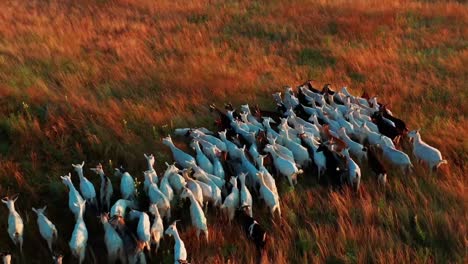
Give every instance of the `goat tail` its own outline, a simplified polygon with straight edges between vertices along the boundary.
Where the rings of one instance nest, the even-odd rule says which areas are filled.
[[[436,166],[435,168],[437,169],[443,164],[448,164],[448,161],[446,160],[443,160],[439,161],[439,162]]]

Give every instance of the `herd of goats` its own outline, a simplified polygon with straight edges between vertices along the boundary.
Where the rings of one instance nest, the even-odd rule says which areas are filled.
[[[426,163],[431,171],[446,163],[442,158],[440,151],[422,141],[418,130],[409,131],[403,121],[395,117],[386,106],[377,102],[377,97],[370,98],[365,92],[361,97],[351,95],[345,87],[334,92],[328,84],[321,90],[315,89],[309,81],[294,90],[287,86],[283,97],[280,92],[273,95],[279,111],[267,111],[243,105],[237,110],[229,104],[222,110],[211,104],[210,109],[216,116],[217,133],[204,128],[180,128],[175,130],[175,135],[189,138],[194,152],[190,154],[177,147],[169,135],[161,141],[171,149],[175,164],[168,164],[161,178],[154,169],[155,159],[153,155],[145,155],[149,169],[144,172],[143,195],[148,204],[143,207],[139,201],[134,177],[123,167],[115,169],[115,175],[120,177],[120,198],[111,203],[115,196],[112,183],[100,164],[90,170],[100,176],[101,184],[98,194],[93,185],[83,174],[84,163],[72,165],[79,178],[79,191],[74,187],[70,174],[60,177],[69,190],[68,206],[75,217],[76,223],[69,242],[70,251],[81,263],[85,260],[88,232],[83,216],[85,210],[92,208],[101,213],[99,218],[104,230],[104,239],[109,263],[146,263],[152,252],[157,252],[162,237],[166,235],[174,237],[174,263],[188,263],[186,247],[177,230],[176,221],[171,222],[171,209],[179,199],[189,199],[191,221],[198,239],[201,233],[208,242],[209,230],[205,213],[209,207],[222,211],[230,223],[234,219],[241,224],[247,236],[261,253],[268,240],[266,232],[253,217],[253,197],[259,198],[257,202],[266,205],[273,218],[281,217],[281,204],[276,181],[284,177],[291,186],[297,184],[298,176],[314,177],[316,172],[318,183],[340,190],[347,185],[354,191],[359,191],[361,179],[361,166],[369,166],[379,185],[386,185],[388,167],[397,168],[404,173],[410,173],[413,167],[408,155],[401,151],[400,143],[403,138],[412,141],[412,152],[416,161]],[[14,208],[18,195],[1,199],[9,210],[8,235],[22,253],[24,224],[22,218]],[[62,256],[54,253],[53,244],[58,235],[56,227],[45,215],[46,206],[32,209],[36,214],[40,234],[47,242],[55,263],[62,263]],[[1,253],[3,263],[11,263],[11,254]]]

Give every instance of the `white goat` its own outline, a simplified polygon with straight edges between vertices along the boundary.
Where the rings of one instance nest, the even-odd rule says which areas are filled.
[[[177,230],[176,223],[178,221],[176,221],[168,227],[165,232],[166,235],[173,236],[175,241],[174,250],[174,264],[187,263],[187,253],[184,242],[181,239]]]
[[[166,162],[167,170],[166,168],[165,174],[167,173],[169,176],[169,182],[172,188],[176,193],[180,194],[182,191],[186,183],[184,178],[180,175],[178,174],[179,170],[174,164],[171,165]]]
[[[147,155],[148,154],[144,154],[145,159],[147,160],[148,170],[150,172],[148,176],[150,177],[146,178],[145,177],[144,186],[144,191],[148,192],[148,188],[151,183],[152,182],[157,183],[158,181],[158,176],[154,168],[155,158],[153,154]]]
[[[246,178],[245,180],[247,174],[243,173],[240,173],[239,177],[240,185],[240,202],[241,206],[248,206],[248,213],[250,217],[253,217],[252,206],[253,201],[252,200],[252,196],[245,183]]]
[[[187,170],[184,170],[182,173],[183,176],[186,181],[186,188],[187,188],[192,191],[193,194],[195,198],[199,203],[202,207],[203,205],[203,192],[202,188],[198,183],[198,182],[193,179],[190,178]],[[211,187],[210,189],[210,194],[211,192]]]
[[[219,207],[222,203],[221,189],[218,189],[220,188],[216,186],[216,184],[211,181],[210,184],[197,180],[193,179],[193,183],[194,181],[200,188],[201,189],[203,198],[202,199],[205,204],[209,202],[211,202],[215,207]],[[185,176],[183,177],[188,177],[187,172],[184,172]],[[197,196],[193,190],[192,189],[192,194],[193,192],[196,198]],[[187,183],[189,182],[188,180]]]
[[[129,219],[133,219],[138,218],[137,232],[136,232],[138,240],[143,243],[145,248],[149,251],[151,250],[150,244],[151,240],[151,236],[150,232],[151,226],[148,214],[147,213],[134,210],[131,210],[129,214]]]
[[[381,147],[383,151],[383,156],[388,160],[394,165],[400,167],[401,171],[404,173],[410,170],[413,166],[407,154],[401,151],[392,148],[385,145],[382,145]]]
[[[259,170],[259,172],[263,172],[264,174],[263,173],[265,183],[271,191],[272,190],[277,196],[278,194],[278,193],[275,179],[273,177],[267,169],[265,168],[264,163],[264,157],[265,159],[266,155],[260,155],[257,159],[256,163]]]
[[[246,156],[245,151],[245,146],[237,151],[241,152],[240,157],[241,155],[241,170],[242,172],[246,172],[248,176],[248,183],[249,187],[253,190],[257,190],[255,189],[260,183],[256,175],[258,172],[258,170]]]
[[[173,172],[173,170],[171,169],[169,169],[165,171],[161,180],[159,188],[160,188],[161,192],[165,195],[169,202],[172,202],[174,197],[174,192],[169,182],[169,178]]]
[[[209,184],[212,182],[213,182],[220,188],[222,188],[224,185],[224,180],[214,175],[206,173],[205,171],[195,164],[195,162],[191,162],[191,167],[194,171],[194,176],[195,178],[208,184]]]
[[[338,131],[341,140],[342,140],[346,143],[348,147],[350,152],[356,157],[357,157],[360,163],[364,162],[362,161],[366,159],[367,159],[367,153],[363,145],[359,143],[352,140],[347,134],[345,130],[345,128],[341,127]]]
[[[264,181],[263,174],[264,173],[260,172],[259,171],[258,176],[261,182],[260,193],[260,195],[265,202],[267,206],[270,210],[271,215],[274,216],[274,213],[277,212],[280,219],[281,217],[281,212],[279,200],[279,197],[272,192],[266,185]]]
[[[135,190],[136,192],[135,186],[135,182],[132,176],[121,166],[120,168],[115,168],[115,176],[116,176],[121,178],[120,185],[120,190],[122,198],[128,200],[133,200],[135,197]]]
[[[350,184],[354,189],[356,191],[360,190],[359,189],[361,176],[361,172],[360,168],[356,162],[351,158],[349,153],[349,149],[347,148],[342,151],[342,153],[345,157],[347,161],[348,169],[348,179]]]
[[[437,149],[429,145],[422,140],[418,128],[418,130],[409,131],[408,136],[413,142],[413,153],[417,161],[422,161],[426,162],[431,170],[436,170],[439,166],[443,164],[447,164],[447,160],[443,159],[440,151]]]
[[[209,239],[207,224],[207,220],[203,211],[200,205],[195,198],[193,194],[189,189],[185,188],[182,192],[181,194],[181,198],[187,198],[191,201],[190,208],[190,212],[192,223],[192,224],[196,229],[197,239],[199,239],[200,232],[203,232],[205,235],[207,243]]]
[[[201,130],[195,129],[197,130],[193,130],[193,135],[194,139],[198,139],[206,141],[214,145],[219,149],[223,151],[227,151],[227,149],[225,143],[220,139],[214,136],[205,134]]]
[[[74,215],[76,220],[78,218],[80,209],[79,206],[84,200],[74,186],[71,180],[71,173],[69,173],[69,174],[65,176],[61,176],[62,181],[69,189],[69,200],[68,202],[69,208]]]
[[[326,170],[326,159],[324,154],[322,151],[318,152],[319,143],[315,138],[313,135],[310,135],[306,133],[302,133],[301,137],[305,144],[313,150],[313,158],[314,162],[317,167],[318,180],[320,180],[321,176],[321,175],[325,174]]]
[[[272,155],[274,162],[275,167],[282,175],[286,176],[291,186],[294,186],[294,184],[297,184],[297,175],[302,174],[303,170],[298,169],[295,163],[290,161],[290,160],[285,159],[281,156],[274,150],[272,145],[267,145],[264,150],[264,151],[269,153]]]
[[[222,164],[218,156],[219,154],[220,156],[221,151],[214,146],[213,145],[210,149],[209,147],[207,154],[208,156],[212,162],[213,166],[213,174],[218,177],[224,179],[225,179],[225,172]]]
[[[157,184],[154,183],[150,185],[148,193],[148,196],[151,204],[157,204],[159,210],[162,216],[166,218],[166,220],[169,220],[171,216],[171,208],[170,203],[168,199],[165,194],[161,191],[157,185]]]
[[[110,208],[110,201],[112,197],[113,193],[113,188],[112,183],[109,177],[106,176],[104,172],[101,164],[100,163],[95,167],[97,168],[91,168],[92,172],[93,171],[100,176],[101,181],[100,192],[100,199],[101,209],[104,210],[108,211]]]
[[[17,194],[11,197],[6,197],[1,200],[7,207],[9,211],[8,222],[8,234],[13,242],[16,246],[19,246],[20,252],[22,254],[23,239],[24,227],[23,221],[21,217],[15,209],[15,203],[18,198],[19,194]]]
[[[208,173],[213,174],[214,172],[213,164],[211,162],[208,158],[203,152],[200,147],[199,141],[195,139],[195,140],[192,141],[191,146],[196,152],[196,161],[199,166]]]
[[[58,234],[57,230],[55,226],[44,214],[47,207],[47,206],[42,207],[44,208],[35,209],[37,208],[32,208],[32,212],[33,210],[37,215],[37,222],[39,229],[42,238],[46,240],[50,251],[53,252],[52,245],[54,241],[58,238]]]
[[[85,256],[88,237],[88,233],[86,225],[83,219],[84,210],[85,210],[86,201],[84,201],[80,204],[75,204],[79,209],[79,211],[75,226],[69,244],[70,249],[73,256],[79,259],[80,264],[84,261]]]
[[[154,216],[154,220],[150,230],[151,236],[151,244],[156,246],[155,252],[157,252],[158,251],[161,238],[163,236],[164,230],[163,222],[161,216],[160,216],[158,208],[156,204],[151,204],[149,208],[149,212]]]
[[[127,208],[133,208],[135,207],[134,202],[129,200],[123,199],[118,199],[111,208],[110,212],[110,216],[112,217],[116,216],[120,216],[124,218],[126,214]]]
[[[83,171],[83,167],[85,163],[83,160],[82,164],[72,164],[75,170],[79,177],[80,183],[80,190],[83,198],[96,208],[97,208],[97,203],[96,192],[94,187],[92,183],[85,177],[84,176]]]
[[[231,222],[233,219],[235,215],[235,211],[239,206],[239,190],[237,186],[237,177],[231,177],[230,182],[232,184],[232,188],[231,192],[225,199],[221,207],[221,209],[226,209],[228,213],[229,222]]]
[[[127,258],[125,252],[122,238],[119,235],[109,222],[109,214],[105,213],[100,216],[100,220],[103,226],[105,233],[104,237],[104,241],[106,245],[108,256],[108,263],[115,263],[119,259],[121,263],[126,263]]]
[[[240,156],[238,156],[239,153],[237,152],[238,148],[234,143],[228,140],[226,136],[227,130],[219,132],[218,133],[219,135],[221,139],[222,139],[226,146],[227,151],[231,159],[240,159]]]
[[[163,138],[162,143],[163,141],[163,144],[169,147],[170,147],[174,159],[178,164],[184,168],[189,168],[191,165],[191,161],[195,162],[195,159],[190,155],[186,153],[174,145],[174,144],[170,136],[170,135],[167,137]]]

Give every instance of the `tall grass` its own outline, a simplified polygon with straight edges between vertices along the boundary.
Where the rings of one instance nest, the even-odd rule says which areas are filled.
[[[467,51],[468,9],[466,4],[441,1],[261,1],[138,1],[126,0],[104,1],[0,1],[0,194],[21,193],[17,208],[26,220],[25,263],[44,263],[49,259],[45,244],[40,238],[30,208],[48,203],[50,216],[58,226],[60,237],[59,249],[68,254],[67,242],[72,230],[64,187],[58,177],[71,171],[70,163],[85,160],[90,165],[102,162],[107,172],[119,163],[126,163],[133,175],[140,178],[145,165],[142,153],[156,153],[159,173],[164,169],[163,161],[170,160],[168,150],[160,144],[160,138],[179,126],[211,126],[212,120],[206,107],[208,103],[257,103],[266,108],[272,108],[270,94],[286,84],[294,85],[312,77],[318,85],[331,82],[337,88],[347,84],[356,95],[366,91],[388,104],[395,114],[405,119],[411,128],[421,128],[423,139],[440,149],[450,163],[436,175],[431,175],[419,165],[412,176],[390,171],[388,188],[382,191],[366,170],[360,195],[335,193],[318,186],[311,175],[305,174],[296,192],[280,187],[285,218],[281,223],[270,222],[267,211],[257,204],[253,211],[272,235],[267,258],[274,263],[359,263],[366,262],[395,263],[466,262],[467,232],[466,176],[468,155],[467,126]],[[256,259],[254,248],[240,233],[238,225],[228,226],[214,214],[209,214],[209,224],[212,240],[206,247],[199,246],[187,219],[181,224],[182,234],[194,263],[250,263]],[[171,242],[167,239],[157,259],[170,263]],[[0,230],[5,235],[7,210],[0,209]],[[14,250],[6,235],[0,241],[0,250]],[[102,231],[93,225],[93,236],[99,237]],[[98,179],[90,173],[85,174],[98,186]],[[92,240],[92,247],[100,244],[99,240]]]

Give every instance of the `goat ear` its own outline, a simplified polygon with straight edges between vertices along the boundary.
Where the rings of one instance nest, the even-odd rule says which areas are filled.
[[[146,153],[144,153],[144,156],[147,160],[149,158]]]
[[[44,213],[47,208],[47,205],[45,205],[42,209],[42,210]]]
[[[415,131],[418,133],[419,133],[421,129],[419,128]]]
[[[71,165],[75,168],[79,167],[77,166],[79,165],[73,164]]]
[[[71,177],[71,173],[69,171],[68,176],[69,177]]]
[[[81,167],[82,166],[84,166],[85,162],[86,161],[82,161]]]
[[[32,211],[36,213],[38,213],[36,208],[32,207]]]
[[[12,198],[13,202],[16,202],[17,198],[18,200],[19,194],[15,194]]]
[[[7,203],[9,199],[8,197],[5,197],[1,199],[2,202],[6,204],[7,204]]]

